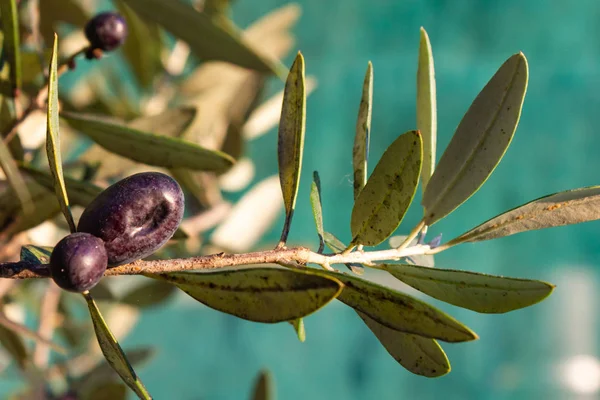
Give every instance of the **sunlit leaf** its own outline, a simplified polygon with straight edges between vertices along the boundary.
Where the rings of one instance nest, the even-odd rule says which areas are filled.
[[[341,253],[348,247],[335,236],[329,232],[324,232],[324,242],[330,250],[336,253]],[[362,265],[354,263],[347,263],[346,266],[353,272],[358,275],[364,275],[364,268]]]
[[[301,171],[304,142],[306,111],[305,76],[304,58],[299,52],[289,72],[285,87],[278,139],[278,155],[279,173],[286,214],[285,224],[283,230],[280,245],[285,245],[295,207]]]
[[[156,22],[181,40],[187,42],[191,49],[201,60],[219,60],[233,63],[243,67],[263,72],[279,73],[280,67],[276,62],[266,59],[248,46],[242,39],[239,32],[230,24],[223,24],[207,15],[199,12],[190,6],[179,0],[175,0],[166,2],[162,0],[123,0],[144,19]]]
[[[436,85],[435,79],[434,64],[430,41],[425,29],[421,28],[417,76],[417,128],[421,133],[423,141],[423,164],[421,175],[422,187],[424,191],[434,170],[436,158],[437,126]]]
[[[360,278],[336,272],[326,271],[321,271],[321,273],[334,277],[343,283],[344,287],[338,299],[347,305],[367,315],[383,325],[395,330],[450,342],[461,342],[474,340],[478,338],[476,334],[458,321],[430,305],[398,291],[378,285]]]
[[[461,121],[453,137],[441,158],[425,190],[422,203],[425,209],[425,225],[431,225],[450,213],[475,193],[491,174],[508,148],[518,124],[527,87],[528,75],[527,59],[520,53],[512,56],[505,62],[478,95]]]
[[[123,44],[122,51],[126,59],[131,66],[135,77],[142,87],[150,87],[156,76],[162,69],[161,58],[162,43],[158,26],[154,23],[141,20],[130,7],[126,5],[122,0],[117,3],[119,11],[127,22],[128,32],[127,39]]]
[[[274,400],[275,396],[275,390],[272,375],[269,371],[263,370],[258,375],[255,382],[251,399],[254,400]]]
[[[12,96],[16,96],[21,87],[21,73],[22,69],[21,64],[20,36],[19,27],[18,7],[17,0],[0,0],[0,19],[2,26],[2,31],[4,36],[2,46],[3,58],[7,59],[10,65],[10,74],[11,92]]]
[[[106,121],[95,117],[70,113],[62,113],[61,116],[73,127],[93,140],[101,146],[110,151],[135,161],[150,165],[168,168],[185,168],[195,170],[214,171],[221,172],[229,168],[235,162],[231,157],[223,153],[206,149],[195,144],[178,138],[163,136],[141,131]]]
[[[131,366],[119,344],[106,324],[96,304],[90,295],[83,295],[87,303],[100,348],[106,359],[111,366],[118,374],[121,378],[136,394],[141,399],[146,399],[151,400],[152,398]]]
[[[600,185],[560,192],[539,198],[495,217],[447,243],[451,245],[466,242],[474,242],[499,238],[526,231],[586,222],[600,219]]]
[[[548,283],[540,281],[496,276],[466,271],[431,268],[412,265],[387,264],[381,266],[398,279],[420,291],[437,299],[458,306],[482,313],[503,313],[530,306],[543,300],[553,291],[554,286]]]
[[[149,280],[140,286],[135,288],[124,295],[120,300],[121,303],[140,308],[145,308],[158,305],[171,297],[176,292],[176,287],[166,282],[155,280]]]
[[[55,34],[52,56],[49,69],[48,90],[47,125],[46,148],[50,170],[54,179],[54,188],[58,202],[69,226],[71,232],[76,232],[76,227],[71,212],[62,169],[61,152],[59,130],[59,117],[58,84],[57,62],[58,54],[58,38]]]
[[[338,296],[342,286],[337,279],[327,277],[305,270],[260,267],[200,273],[186,272],[168,273],[148,276],[172,283],[200,302],[214,309],[245,319],[257,322],[272,323],[289,321],[306,316],[316,311]]]
[[[369,61],[364,80],[356,127],[356,131],[353,149],[354,186],[354,199],[356,199],[362,189],[366,184],[368,175],[367,166],[371,125],[372,108],[373,86],[373,70],[372,63]]]
[[[394,232],[401,222],[415,195],[422,163],[423,154],[421,137],[418,131],[410,131],[401,135],[388,147],[356,200],[352,211],[351,228],[353,237],[352,244],[374,246],[382,242]]]
[[[300,342],[304,342],[306,339],[306,335],[303,318],[293,320],[288,322],[291,324],[295,331],[297,335]]]
[[[321,191],[321,187],[319,175],[317,171],[313,171],[313,181],[311,186],[310,199],[313,215],[319,238],[319,247],[318,252],[321,253],[324,247],[324,232],[323,223],[322,208]]]
[[[357,312],[362,319],[392,357],[406,369],[415,374],[427,377],[437,377],[442,376],[450,372],[450,365],[445,353],[436,340],[402,332],[389,328],[379,323],[363,313]]]

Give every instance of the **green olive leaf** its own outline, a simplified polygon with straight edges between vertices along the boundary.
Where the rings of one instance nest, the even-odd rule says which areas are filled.
[[[158,23],[175,36],[187,43],[192,51],[202,60],[218,60],[232,63],[242,67],[268,73],[279,73],[282,67],[276,62],[264,57],[252,49],[242,38],[238,30],[234,28],[232,23],[224,23],[219,19],[212,18],[208,15],[198,11],[189,5],[181,1],[145,0],[124,0],[134,11],[143,18]]]
[[[449,361],[444,351],[436,340],[394,330],[377,322],[362,312],[357,313],[392,357],[405,368],[409,371],[418,375],[432,378],[442,376],[450,372],[451,369]]]
[[[82,400],[126,400],[127,396],[127,387],[121,383],[111,382],[104,382],[89,389],[90,390],[83,395]]]
[[[173,137],[181,137],[190,126],[197,115],[197,108],[189,106],[181,106],[167,109],[158,114],[149,116],[143,116],[135,119],[126,124],[129,127],[141,131]]]
[[[287,321],[292,325],[297,335],[300,342],[304,342],[306,339],[306,334],[305,329],[304,322],[303,318],[299,318],[291,321]]]
[[[324,232],[324,242],[330,250],[336,253],[340,253],[344,251],[347,247],[344,243],[335,236],[329,232]],[[347,263],[346,266],[354,273],[358,275],[364,275],[364,268],[361,264],[351,263]]]
[[[190,142],[178,138],[159,135],[141,131],[122,125],[109,122],[93,116],[62,112],[61,117],[71,126],[89,137],[98,144],[109,151],[138,162],[150,165],[168,168],[185,168],[195,170],[222,172],[228,169],[235,161],[227,154],[217,151],[209,150]]]
[[[317,171],[313,171],[313,181],[311,186],[310,199],[313,215],[314,218],[318,236],[319,236],[319,246],[318,253],[322,253],[324,246],[324,232],[323,223],[322,208],[321,191],[321,187],[319,175]]]
[[[449,242],[446,246],[467,242],[474,242],[499,238],[527,231],[580,223],[600,219],[600,186],[590,186],[556,193],[542,197],[508,211],[493,218],[474,228]]]
[[[355,137],[353,148],[354,190],[354,199],[356,200],[360,192],[366,184],[368,175],[367,168],[369,146],[371,125],[373,88],[373,65],[369,61],[363,84],[362,93],[358,114]]]
[[[177,289],[175,286],[165,282],[157,280],[149,280],[149,281],[140,286],[133,289],[127,293],[120,299],[120,303],[127,304],[139,308],[146,308],[158,305],[162,303],[171,297]]]
[[[2,46],[3,55],[8,61],[10,65],[10,71],[11,95],[15,98],[21,89],[21,72],[22,70],[21,63],[20,39],[18,9],[18,5],[16,0],[0,0],[0,21],[2,25],[2,31],[4,36]]]
[[[32,195],[29,191],[27,186],[19,170],[16,162],[9,148],[2,138],[0,136],[0,164],[5,174],[7,179],[15,193],[20,204],[26,213],[33,213]]]
[[[403,332],[415,334],[429,338],[442,340],[448,342],[461,342],[474,340],[478,338],[476,334],[458,321],[430,305],[405,294],[350,275],[329,271],[321,271],[321,273],[335,278],[344,284],[343,289],[338,299],[347,305],[365,314],[389,328]]]
[[[4,128],[1,136],[14,160],[19,161],[23,161],[25,153],[22,144],[20,136],[5,128]],[[2,94],[2,90],[0,87],[0,126],[5,127],[12,126],[15,120],[15,112],[14,107],[9,98]],[[4,70],[0,70],[0,86],[2,85],[1,80],[6,74],[6,67]],[[10,141],[6,142],[7,135],[12,135]],[[14,167],[14,164],[9,164],[8,168]],[[12,172],[12,170],[8,172]]]
[[[151,400],[152,398],[135,372],[129,362],[125,354],[114,336],[111,332],[92,297],[88,294],[83,294],[87,303],[99,345],[101,350],[109,364],[121,378],[136,394],[141,399],[146,400]]]
[[[422,204],[425,209],[425,225],[432,225],[450,213],[473,195],[488,178],[500,161],[510,144],[518,124],[527,87],[528,77],[527,60],[521,52],[509,58],[499,69],[482,90],[473,102],[461,121],[453,137],[441,158],[424,192]]]
[[[503,313],[530,306],[541,301],[551,294],[554,288],[551,284],[541,281],[504,277],[466,271],[432,268],[413,265],[391,264],[386,264],[381,266],[399,280],[430,296],[442,301],[464,308],[483,313]]]
[[[251,321],[267,323],[285,322],[306,316],[316,311],[338,296],[343,285],[336,279],[306,270],[261,267],[259,268],[246,268],[213,272],[183,272],[148,275],[153,278],[160,279],[173,284],[198,301],[214,309]]]
[[[278,162],[280,179],[286,213],[285,222],[281,238],[280,245],[284,245],[287,239],[295,206],[301,172],[304,142],[306,113],[305,73],[304,58],[299,51],[290,70],[285,86],[278,138]]]
[[[76,232],[76,227],[71,212],[63,174],[61,156],[59,129],[59,112],[57,60],[58,56],[58,38],[55,34],[54,39],[53,50],[49,69],[48,90],[47,125],[46,149],[50,170],[54,179],[54,188],[58,202],[69,226],[71,232]]]
[[[434,65],[433,57],[429,38],[424,28],[421,28],[417,76],[417,106],[416,110],[417,120],[417,129],[421,132],[423,141],[423,165],[421,173],[421,179],[423,191],[424,191],[435,168],[436,151],[437,129],[436,87]]]
[[[40,265],[43,264],[49,264],[50,258],[53,248],[51,247],[31,245],[24,245],[21,249],[20,256],[20,260]]]
[[[388,147],[356,200],[352,211],[351,228],[353,239],[351,244],[374,246],[382,242],[394,232],[401,222],[415,195],[421,170],[423,154],[421,136],[418,131],[410,131],[401,135]]]
[[[262,370],[258,375],[255,382],[253,389],[252,400],[275,400],[275,389],[273,380],[272,375],[268,370]]]
[[[162,45],[159,27],[156,23],[143,21],[137,15],[131,8],[122,1],[118,1],[116,4],[120,13],[126,19],[128,30],[127,40],[122,44],[122,52],[134,72],[134,76],[140,85],[145,88],[151,87],[157,74],[162,70],[161,55]]]

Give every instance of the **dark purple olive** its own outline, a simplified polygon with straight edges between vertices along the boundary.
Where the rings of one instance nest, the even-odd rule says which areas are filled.
[[[105,243],[109,267],[128,263],[149,256],[165,244],[173,235],[178,228],[184,214],[184,196],[180,186],[174,179],[164,174],[155,172],[146,172],[130,176],[112,185],[105,190],[86,207],[78,223],[78,231],[89,233],[102,239]]]
[[[124,18],[116,12],[104,12],[97,15],[90,20],[88,22],[85,27],[85,35],[89,42],[92,49],[100,49],[104,51],[112,51],[124,43],[128,33],[127,24]]]
[[[78,232],[69,235],[64,238],[56,245],[51,254],[50,261],[50,267],[52,278],[58,286],[68,291],[77,292],[83,292],[88,290],[95,286],[102,277],[107,268],[108,258],[104,243],[102,240],[88,233]]]

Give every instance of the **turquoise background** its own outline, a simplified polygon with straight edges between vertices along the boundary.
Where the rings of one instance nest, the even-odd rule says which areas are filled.
[[[303,183],[290,239],[294,244],[317,244],[307,197],[312,170],[321,171],[326,228],[347,241],[352,200],[351,149],[362,81],[367,62],[372,59],[375,71],[371,167],[396,136],[415,127],[415,78],[420,26],[424,26],[430,35],[436,66],[439,117],[438,158],[474,97],[507,57],[522,50],[529,60],[530,79],[521,122],[509,152],[483,188],[454,213],[429,230],[450,239],[494,215],[535,198],[566,189],[599,184],[600,114],[600,1],[505,0],[495,1],[300,0],[304,13],[297,26],[298,47],[306,57],[307,73],[318,78],[319,89],[309,97]],[[269,368],[274,374],[279,399],[574,399],[595,398],[594,393],[580,394],[565,383],[564,364],[576,355],[599,356],[597,307],[600,258],[598,222],[525,234],[488,242],[458,246],[437,256],[437,266],[552,281],[559,286],[550,299],[536,306],[504,315],[483,315],[433,302],[475,330],[482,339],[468,344],[443,344],[454,370],[445,377],[431,380],[409,374],[388,355],[352,310],[337,303],[306,319],[307,341],[300,344],[288,324],[264,325],[245,322],[182,299],[143,314],[141,321],[123,345],[158,345],[160,352],[152,363],[138,372],[156,399],[246,399],[258,369]],[[250,154],[257,163],[257,180],[276,173],[275,130],[250,145]],[[239,0],[234,7],[234,20],[242,27],[285,2]],[[399,231],[405,233],[417,222],[422,212],[415,202]],[[578,377],[591,373],[590,381],[600,380],[591,368],[576,373]],[[279,236],[279,223],[267,239],[274,242]]]

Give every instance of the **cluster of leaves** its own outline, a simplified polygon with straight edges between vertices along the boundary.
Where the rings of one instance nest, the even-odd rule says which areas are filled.
[[[527,86],[528,68],[524,54],[515,54],[504,63],[472,103],[436,167],[436,112],[434,67],[429,39],[423,29],[418,59],[416,129],[402,134],[390,145],[369,176],[367,163],[372,109],[373,65],[368,65],[360,102],[353,153],[355,201],[350,222],[352,240],[347,246],[324,229],[319,178],[315,171],[310,197],[320,242],[318,251],[286,246],[299,188],[305,129],[306,97],[311,88],[305,77],[304,60],[300,52],[291,66],[282,95],[257,106],[267,73],[282,74],[278,60],[291,46],[287,30],[297,16],[297,8],[287,6],[240,33],[228,18],[222,1],[206,2],[203,12],[177,1],[122,0],[116,3],[128,20],[132,33],[121,59],[134,71],[141,101],[129,101],[120,82],[111,75],[104,77],[115,92],[97,91],[98,70],[76,84],[73,96],[59,96],[58,77],[73,60],[59,64],[57,35],[48,36],[42,20],[30,30],[37,39],[36,55],[45,58],[44,43],[52,43],[47,79],[41,68],[34,80],[24,80],[16,2],[0,0],[5,53],[2,103],[7,109],[5,140],[0,142],[0,158],[6,177],[1,226],[6,248],[21,248],[20,261],[1,265],[4,277],[26,269],[42,275],[52,248],[29,244],[28,229],[55,218],[61,211],[67,222],[55,236],[76,230],[71,205],[85,207],[108,183],[148,166],[168,171],[182,184],[189,196],[188,216],[174,242],[154,256],[165,260],[166,272],[145,275],[143,285],[118,297],[106,281],[82,297],[57,293],[51,284],[45,291],[44,307],[53,294],[56,306],[51,315],[64,318],[58,331],[62,340],[78,340],[68,308],[87,305],[100,350],[113,370],[142,399],[152,398],[131,366],[136,357],[122,350],[95,300],[114,307],[151,305],[179,289],[209,307],[247,320],[266,323],[291,323],[302,342],[305,338],[304,318],[336,299],[353,308],[386,349],[406,369],[421,376],[436,377],[450,372],[450,364],[438,341],[463,342],[478,338],[472,330],[437,308],[404,293],[374,283],[361,276],[366,268],[388,271],[395,278],[436,299],[481,313],[503,313],[535,304],[549,295],[554,287],[545,282],[434,268],[432,255],[461,243],[493,239],[525,231],[599,219],[597,186],[552,194],[502,214],[441,245],[439,237],[425,244],[426,229],[452,212],[477,191],[496,167],[511,142],[517,126]],[[40,313],[39,334],[0,317],[3,333],[0,340],[39,389],[54,385],[78,389],[93,399],[98,391],[89,388],[107,376],[93,371],[78,377],[71,375],[68,365],[74,358],[45,369],[47,361],[30,361],[20,335],[27,334],[36,338],[36,350],[49,345],[44,313],[38,306],[39,296],[27,296],[36,286],[29,281],[10,291]],[[243,158],[244,141],[267,131],[279,115],[278,155],[279,177],[261,182],[232,208],[222,198],[222,191],[244,189],[251,163]],[[274,216],[257,213],[256,203],[269,210],[283,204],[285,220],[281,238],[275,250],[229,257],[231,269],[206,272],[179,271],[177,257],[221,251],[238,254],[251,249]],[[412,202],[420,181],[423,188],[423,218],[405,237],[394,239],[388,250],[368,251],[364,248],[379,245],[394,234]],[[39,95],[48,92],[46,141],[30,150],[20,142],[30,133],[20,125],[37,111]],[[82,133],[94,143],[76,162],[62,164],[59,134],[72,145],[81,142],[73,133]],[[185,48],[203,60],[188,77],[174,62]],[[268,377],[263,374],[256,385],[255,399],[268,398]],[[59,1],[70,16],[84,12],[74,1]],[[116,381],[112,386],[109,398],[124,398],[126,387]],[[192,258],[198,271],[222,257]],[[74,94],[82,90],[82,82],[92,87],[93,99],[78,99]],[[257,236],[232,240],[231,231],[238,235],[240,225]],[[240,266],[253,263],[262,256],[281,266]],[[31,98],[25,113],[20,112],[21,90]],[[156,49],[170,49],[171,59],[163,64]],[[176,39],[174,47],[161,44],[166,31]],[[333,269],[333,264],[346,264],[350,274]],[[248,214],[257,221],[256,230],[249,226]],[[40,16],[48,17],[55,11],[39,9]],[[43,168],[44,146],[50,170]],[[144,360],[149,352],[137,350],[138,358]],[[58,1],[43,1],[44,7]],[[325,255],[325,245],[334,252]],[[202,240],[210,230],[209,241]]]

